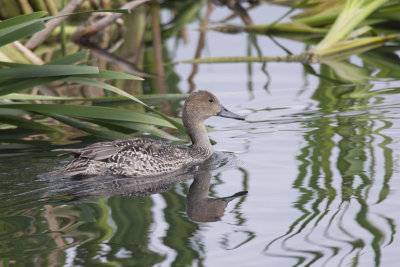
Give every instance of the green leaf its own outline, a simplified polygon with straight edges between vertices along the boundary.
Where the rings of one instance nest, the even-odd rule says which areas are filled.
[[[17,93],[12,93],[6,95],[0,96],[0,99],[19,100],[27,100],[27,101],[31,100],[52,101],[117,101],[126,100],[126,97],[118,96],[111,96],[95,98],[86,98],[64,97],[53,96],[37,95]],[[175,99],[179,99],[184,98],[188,96],[188,94],[152,94],[150,95],[143,95],[137,96],[138,99],[143,100],[158,100]]]
[[[166,132],[159,129],[151,125],[144,124],[140,123],[134,123],[122,121],[115,121],[107,120],[101,119],[103,120],[98,120],[94,119],[89,121],[94,123],[105,126],[109,128],[113,127],[122,128],[138,131],[144,133],[148,133],[162,138],[171,140],[175,141],[179,139]]]
[[[85,132],[94,136],[95,136],[106,139],[123,139],[131,137],[131,136],[121,133],[113,131],[106,129],[103,127],[96,127],[92,124],[85,123],[78,120],[69,118],[65,116],[60,115],[56,114],[48,113],[46,115],[55,119],[63,123]]]
[[[400,36],[399,34],[393,34],[391,35],[381,36],[365,37],[352,40],[348,40],[335,43],[335,45],[330,46],[317,50],[312,50],[312,53],[318,53],[319,57],[320,57],[321,61],[337,61],[342,60],[349,57],[350,55],[359,54],[372,49],[379,47],[383,45],[387,42],[393,41],[399,38]]]
[[[81,15],[96,13],[116,13],[129,14],[130,12],[129,10],[125,9],[104,9],[102,10],[96,10],[84,11],[72,13],[64,14],[60,15],[48,16],[40,19],[38,20],[44,21],[57,18],[68,16]]]
[[[25,79],[19,80],[21,79],[11,79],[0,83],[0,96],[3,95],[12,93],[44,84],[52,82],[58,80],[63,77],[43,77],[41,78]]]
[[[29,114],[31,113],[23,110],[15,109],[2,108],[1,110],[0,108],[0,115],[24,115]]]
[[[34,22],[36,23],[32,23],[25,26],[18,25],[14,27],[10,27],[2,30],[0,30],[0,47],[13,42],[31,35],[44,29],[45,25],[41,22]]]
[[[69,55],[56,59],[53,60],[45,64],[48,65],[67,65],[76,63],[81,61],[87,58],[88,54],[88,51],[84,50],[83,50],[76,53]]]
[[[147,124],[151,124],[171,128],[176,128],[170,123],[154,115],[126,110],[105,107],[93,106],[63,105],[62,104],[0,104],[0,108],[4,108],[19,109],[33,112],[42,113],[50,113],[69,116],[80,118],[103,119],[122,121],[138,122]]]
[[[85,84],[102,88],[126,97],[132,100],[145,106],[147,106],[147,105],[132,95],[118,88],[103,82],[98,81],[89,79],[88,78],[74,77],[68,77],[61,80],[64,80],[62,81],[70,82],[74,83]]]
[[[11,68],[16,67],[32,66],[32,64],[26,64],[20,63],[8,62],[0,61],[0,66],[3,66]]]
[[[37,11],[39,12],[34,12],[32,13],[19,16],[8,19],[5,20],[0,22],[0,30],[5,28],[28,22],[32,22],[31,21],[42,17],[48,13],[44,11]]]
[[[89,74],[79,75],[85,78],[92,78],[111,79],[122,79],[139,80],[143,80],[143,78],[129,74],[125,73],[112,71],[104,70],[100,70],[98,74]]]
[[[337,18],[329,31],[325,36],[318,44],[315,48],[315,52],[319,53],[319,51],[327,48],[331,46],[335,46],[335,43],[344,39],[364,20],[373,12],[381,6],[383,6],[388,0],[361,1],[359,0],[347,0],[343,9]]]
[[[67,81],[74,82],[78,83],[101,87],[102,88],[113,92],[126,97],[136,102],[141,104],[147,108],[160,116],[173,125],[182,132],[186,134],[187,134],[186,129],[184,128],[182,123],[175,120],[156,110],[152,108],[137,98],[130,94],[118,88],[108,84],[93,80],[92,80],[85,78],[69,77],[62,80]]]
[[[0,79],[21,78],[51,77],[52,76],[66,76],[80,74],[96,74],[100,72],[97,67],[88,66],[72,65],[40,65],[34,66],[27,66],[14,68],[0,69]]]
[[[0,122],[8,124],[17,126],[20,128],[32,129],[46,131],[61,131],[58,129],[54,128],[38,123],[33,120],[28,120],[18,116],[8,115],[0,115]]]

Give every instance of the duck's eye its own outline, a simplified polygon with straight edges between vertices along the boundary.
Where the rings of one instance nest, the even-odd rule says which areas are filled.
[[[212,99],[207,100],[211,103],[213,103],[215,101]]]

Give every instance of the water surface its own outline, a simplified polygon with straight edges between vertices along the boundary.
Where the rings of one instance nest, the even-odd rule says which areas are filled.
[[[391,69],[383,69],[367,62],[366,58],[354,58],[344,64],[312,66],[320,76],[309,74],[301,64],[275,63],[267,65],[268,76],[261,63],[202,65],[194,80],[197,88],[211,90],[227,108],[246,117],[245,122],[219,118],[208,119],[210,137],[218,143],[214,146],[218,152],[213,167],[205,170],[191,170],[189,176],[176,181],[164,191],[142,196],[124,191],[129,185],[120,186],[118,181],[89,179],[73,181],[60,179],[48,180],[39,175],[66,164],[67,157],[56,157],[47,141],[41,148],[15,147],[2,151],[0,159],[0,265],[77,266],[354,266],[394,266],[398,265],[400,210],[399,200],[400,156],[400,81],[387,74]],[[233,51],[240,55],[247,55],[248,35],[229,35],[210,33],[208,37],[209,56],[224,56]],[[179,89],[186,93],[191,65],[178,65],[173,69],[180,78]],[[194,46],[180,46],[175,60],[191,58],[194,52]],[[370,79],[356,79],[349,66],[361,67]],[[247,195],[238,196],[225,207],[218,200],[242,191],[248,191]],[[196,187],[209,190],[202,191],[213,203],[199,215],[207,198],[194,194]],[[272,46],[268,37],[257,37],[266,56]],[[299,43],[281,40],[288,47],[299,49]],[[196,39],[198,33],[192,30],[190,37]],[[235,46],[220,45],[222,40]],[[204,215],[208,210],[213,216]]]

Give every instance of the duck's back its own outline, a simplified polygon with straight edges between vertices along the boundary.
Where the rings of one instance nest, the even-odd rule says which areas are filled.
[[[69,164],[59,171],[58,175],[67,176],[78,176],[106,175],[110,174],[120,176],[136,176],[157,175],[178,170],[188,165],[199,162],[196,156],[194,158],[188,149],[180,148],[163,141],[144,138],[129,139],[109,142],[104,142],[96,143],[81,149],[72,149],[58,150],[67,152],[71,154],[75,157]]]

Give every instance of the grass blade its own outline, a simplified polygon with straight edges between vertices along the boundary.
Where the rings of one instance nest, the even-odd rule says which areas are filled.
[[[105,119],[121,121],[126,121],[143,123],[156,125],[164,127],[175,128],[171,123],[154,115],[126,110],[105,107],[95,106],[82,106],[74,105],[52,104],[0,104],[0,108],[7,108],[18,109],[45,114],[50,113],[80,118],[101,119]]]
[[[89,121],[100,125],[105,126],[109,128],[121,128],[138,131],[144,133],[148,133],[162,138],[167,139],[174,141],[179,140],[179,138],[177,138],[168,133],[150,125],[139,123],[134,123],[122,121],[115,121],[107,120],[101,119],[103,120],[91,120]]]
[[[88,55],[88,51],[84,50],[83,50],[76,53],[69,55],[56,59],[53,60],[47,63],[46,65],[67,65],[76,63],[86,59]]]
[[[56,114],[47,113],[46,116],[52,117],[52,118],[65,124],[73,127],[82,131],[92,135],[98,137],[105,139],[125,139],[131,137],[131,136],[121,133],[106,129],[106,128],[83,122],[79,121],[79,120]]]
[[[36,100],[41,101],[116,101],[127,100],[127,97],[119,96],[112,97],[108,96],[107,97],[91,98],[86,98],[64,97],[52,96],[40,95],[36,95],[17,93],[13,93],[1,96],[0,95],[0,99],[18,100],[27,101],[32,101]],[[138,99],[143,100],[156,100],[177,99],[181,99],[189,96],[187,94],[154,94],[150,95],[143,95],[137,96]]]
[[[41,22],[34,22],[36,23],[31,23],[25,26],[21,26],[17,25],[17,27],[11,27],[16,29],[11,29],[7,28],[2,31],[0,31],[0,47],[18,40],[29,36],[44,29],[45,25]]]
[[[52,82],[58,80],[63,77],[44,77],[40,78],[26,79],[19,80],[21,79],[13,79],[7,80],[1,83],[0,84],[0,96],[31,88],[40,85]]]
[[[45,131],[62,131],[59,129],[55,128],[44,125],[34,121],[35,120],[28,120],[18,116],[8,115],[0,115],[0,122],[3,123],[7,124],[14,125],[20,128],[31,129]]]
[[[50,77],[53,76],[64,76],[88,74],[98,74],[99,72],[98,68],[90,66],[70,65],[38,65],[36,66],[27,66],[14,68],[0,69],[0,79],[25,78]]]
[[[134,96],[118,88],[108,84],[101,82],[85,78],[69,77],[62,80],[67,81],[73,82],[95,86],[111,91],[115,93],[126,97],[144,106],[153,112],[157,114],[165,120],[167,121],[182,132],[186,134],[188,134],[187,133],[182,123],[175,120],[156,110],[152,108]]]
[[[23,15],[11,18],[5,20],[0,22],[0,30],[9,27],[28,22],[30,22],[34,20],[42,17],[46,15],[48,13],[44,11],[38,11],[40,12],[35,12],[28,14]]]
[[[369,15],[378,8],[387,2],[389,0],[375,0],[371,1],[355,0],[347,0],[343,10],[335,21],[333,25],[328,33],[320,43],[315,47],[315,50],[318,54],[318,51],[328,47],[341,40],[342,40]]]
[[[112,71],[106,70],[100,70],[99,73],[95,74],[89,74],[81,75],[82,77],[86,78],[90,78],[109,79],[120,79],[139,80],[143,80],[143,78],[129,74],[125,73]]]

